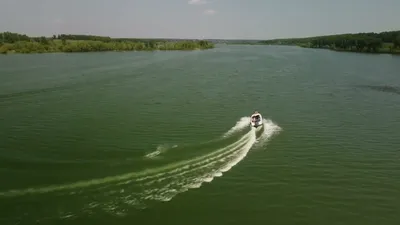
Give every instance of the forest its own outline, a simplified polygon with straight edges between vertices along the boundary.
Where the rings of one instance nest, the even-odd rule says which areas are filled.
[[[205,40],[178,40],[156,39],[144,39],[122,38],[112,38],[104,36],[86,35],[62,34],[54,35],[51,37],[30,37],[25,34],[14,33],[10,32],[0,33],[0,53],[6,54],[9,53],[40,53],[63,52],[86,52],[109,51],[143,51],[166,50],[186,50],[207,49],[214,48],[214,44]]]
[[[400,31],[385,31],[387,32],[376,33],[372,32],[366,33],[355,33],[332,35],[320,36],[301,38],[277,39],[261,41],[260,44],[275,45],[295,45],[308,48],[321,48],[334,50],[339,51],[361,52],[376,53],[385,53],[400,54]]]

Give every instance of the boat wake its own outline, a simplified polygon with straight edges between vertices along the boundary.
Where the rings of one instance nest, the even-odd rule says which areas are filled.
[[[162,144],[157,147],[156,151],[151,152],[145,155],[146,158],[154,159],[155,158],[159,158],[161,154],[162,154],[173,148],[175,148],[179,146],[177,145],[173,145],[171,146],[167,144]]]
[[[214,178],[219,177],[243,160],[252,148],[265,145],[271,137],[282,129],[270,120],[264,120],[264,125],[262,130],[249,126],[249,117],[243,117],[232,128],[216,141],[221,146],[203,144],[208,148],[207,152],[180,161],[176,161],[162,166],[147,169],[140,171],[96,179],[88,180],[67,184],[0,192],[0,199],[29,195],[34,196],[41,194],[45,194],[52,198],[57,198],[57,204],[55,212],[58,218],[73,218],[83,214],[93,214],[99,211],[105,211],[114,215],[124,215],[132,210],[146,208],[153,202],[162,201],[169,201],[175,196],[192,188],[198,188],[205,182],[211,182]],[[154,158],[168,149],[178,147],[174,146],[162,146],[154,152],[145,155],[146,158]],[[68,204],[60,203],[65,201],[74,203]],[[82,206],[77,210],[77,202]],[[185,147],[185,152],[192,150]]]

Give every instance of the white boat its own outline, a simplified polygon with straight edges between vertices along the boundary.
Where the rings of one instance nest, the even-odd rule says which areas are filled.
[[[263,119],[261,114],[256,111],[251,115],[251,122],[250,120],[251,126],[256,128],[263,125]]]

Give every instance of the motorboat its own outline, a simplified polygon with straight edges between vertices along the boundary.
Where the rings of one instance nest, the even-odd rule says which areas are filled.
[[[250,122],[251,126],[256,128],[263,125],[263,119],[261,114],[257,111],[255,111],[251,116],[251,120]]]

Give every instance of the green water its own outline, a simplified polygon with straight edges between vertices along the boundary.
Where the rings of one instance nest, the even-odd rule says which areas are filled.
[[[400,217],[400,56],[346,53],[290,47],[258,46],[220,46],[213,50],[186,52],[143,52],[19,55],[0,56],[0,224],[172,224],[176,225],[247,224],[363,224],[399,224]],[[256,109],[264,115],[264,126],[260,131],[248,127],[248,118]]]

